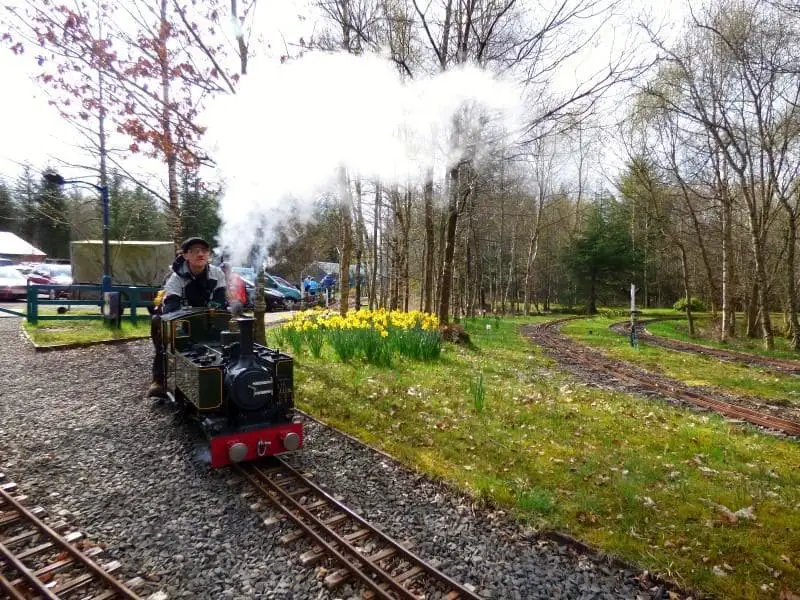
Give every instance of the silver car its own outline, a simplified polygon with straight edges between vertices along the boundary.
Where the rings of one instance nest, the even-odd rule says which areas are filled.
[[[27,296],[27,278],[18,270],[11,266],[0,266],[0,299],[25,299]]]

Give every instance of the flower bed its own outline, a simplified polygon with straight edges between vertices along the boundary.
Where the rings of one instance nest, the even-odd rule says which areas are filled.
[[[351,311],[344,317],[330,310],[310,310],[297,313],[293,319],[274,332],[275,340],[279,345],[290,347],[296,355],[307,349],[314,357],[319,357],[327,343],[341,361],[347,361],[361,357],[369,363],[384,366],[390,366],[393,356],[398,355],[424,361],[438,358],[441,350],[441,339],[438,319],[435,315],[418,311],[405,312],[380,310],[375,311],[365,310]]]

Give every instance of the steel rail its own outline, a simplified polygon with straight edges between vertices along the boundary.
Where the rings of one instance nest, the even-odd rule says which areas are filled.
[[[397,541],[381,531],[340,502],[332,498],[329,494],[278,457],[273,457],[283,470],[297,481],[324,500],[327,506],[337,510],[379,539],[395,553],[417,567],[464,600],[480,600],[480,597],[456,582],[448,576],[424,561]],[[360,554],[359,550],[330,528],[283,489],[256,465],[248,465],[267,481],[272,489],[278,493],[308,519],[335,540],[335,544],[345,548],[361,563],[365,563],[386,583],[402,597],[417,600],[418,596],[409,591],[377,565],[378,560],[372,560]],[[324,548],[333,554],[346,568],[354,573],[374,591],[371,578],[328,543],[321,539],[313,529],[270,495],[270,499],[306,531]],[[238,467],[249,481],[262,489],[257,480],[243,469]],[[380,598],[393,598],[380,588]]]
[[[10,581],[0,574],[0,589],[9,594],[9,598],[11,598],[14,600],[28,600],[15,588],[17,587],[12,586]]]
[[[679,389],[679,381],[674,385],[644,379],[644,375],[636,373],[634,367],[628,365],[624,366],[615,365],[612,360],[589,348],[585,350],[597,353],[597,359],[590,361],[586,356],[577,353],[582,346],[564,336],[553,333],[553,328],[561,324],[563,319],[539,325],[534,329],[541,340],[550,342],[550,350],[587,367],[609,374],[614,377],[632,382],[639,387],[676,399],[688,402],[695,405],[714,410],[720,414],[741,419],[752,424],[779,431],[792,436],[800,435],[800,422],[768,414],[705,394],[686,389]],[[563,347],[563,341],[568,341],[572,349]]]
[[[114,591],[118,597],[133,600],[141,600],[139,596],[114,578],[99,565],[64,539],[61,535],[38,518],[4,489],[0,486],[0,498],[13,508],[31,524],[48,537],[50,541],[72,557],[76,562],[80,563],[97,578]],[[24,578],[48,598],[59,598],[51,593],[34,574],[27,569],[4,545],[0,544],[0,549],[8,562],[12,564]]]
[[[278,458],[284,467],[296,477],[301,478],[304,484],[310,487],[339,510],[345,513],[363,527],[367,528],[393,548],[407,560],[415,563],[426,571],[429,575],[459,594],[462,598],[472,600],[481,600],[479,597],[445,574],[426,562],[420,557],[405,547],[392,537],[378,529],[342,503],[333,498],[326,492],[311,481],[305,478],[295,469]]]
[[[746,407],[714,398],[707,395],[689,390],[677,390],[666,384],[657,382],[648,382],[643,380],[637,375],[628,373],[624,368],[607,366],[599,366],[615,376],[623,378],[633,382],[637,385],[680,400],[687,400],[694,404],[714,410],[723,415],[740,418],[754,424],[773,429],[777,429],[789,435],[800,435],[800,422],[771,415]]]
[[[0,554],[5,562],[13,568],[32,588],[49,600],[59,600],[59,597],[50,591],[22,561],[17,558],[11,550],[7,548],[4,544],[0,543]],[[3,585],[5,589],[7,584],[10,589],[14,589],[10,582],[6,583],[4,580]]]
[[[371,591],[384,600],[394,600],[394,598],[386,592],[366,574],[361,571],[356,565],[330,544],[309,525],[292,512],[289,507],[275,499],[271,491],[279,494],[296,506],[296,508],[323,530],[329,532],[329,528],[313,515],[303,508],[283,490],[268,477],[264,476],[260,470],[249,465],[248,469],[254,469],[263,479],[253,476],[244,468],[240,465],[235,465],[236,469],[253,485],[259,489],[277,506],[321,546],[332,555],[346,568],[359,578]],[[342,540],[346,546],[350,546],[346,541]],[[415,600],[415,596],[406,596]],[[389,578],[390,582],[397,584]],[[269,486],[269,490],[264,487]],[[400,589],[405,592],[404,588]]]
[[[639,337],[640,341],[645,340],[650,344],[664,347],[679,351],[702,354],[723,360],[770,369],[795,375],[800,375],[800,361],[765,356],[700,344],[667,338],[653,334],[643,327],[643,335]],[[624,322],[611,324],[609,328],[624,334],[619,328]],[[643,325],[668,319],[651,319],[639,323]]]

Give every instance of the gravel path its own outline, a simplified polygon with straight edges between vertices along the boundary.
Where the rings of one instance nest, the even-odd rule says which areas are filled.
[[[0,318],[0,468],[17,481],[33,502],[74,522],[88,537],[107,544],[109,553],[122,561],[124,576],[143,575],[149,582],[146,594],[161,590],[171,598],[218,599],[324,599],[361,597],[347,585],[331,593],[323,587],[320,569],[299,567],[295,559],[308,548],[302,540],[284,547],[277,540],[291,528],[286,524],[263,526],[264,514],[253,510],[244,484],[228,471],[209,471],[199,451],[203,441],[193,429],[180,423],[169,407],[155,405],[142,397],[147,385],[152,353],[149,341],[36,354],[22,336],[16,319]],[[541,538],[511,522],[503,513],[475,509],[465,498],[314,422],[308,424],[306,450],[292,459],[334,495],[397,538],[414,540],[414,550],[461,583],[472,585],[482,597],[498,599],[570,599],[667,598],[666,593],[641,573],[593,559]]]

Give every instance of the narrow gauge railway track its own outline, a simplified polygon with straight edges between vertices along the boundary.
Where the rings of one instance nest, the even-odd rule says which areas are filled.
[[[791,436],[800,436],[800,421],[769,413],[746,405],[747,399],[741,399],[741,404],[732,399],[728,400],[711,394],[698,392],[679,382],[646,372],[626,363],[609,358],[598,352],[576,343],[558,332],[563,319],[531,327],[527,331],[532,340],[546,348],[549,354],[559,362],[564,365],[585,373],[590,372],[627,385],[635,389],[671,398],[710,410],[734,419],[740,420]]]
[[[326,586],[334,588],[349,579],[356,581],[366,589],[361,598],[401,599],[418,600],[425,598],[443,598],[447,600],[479,600],[479,596],[454,581],[431,565],[426,563],[406,547],[388,536],[340,503],[279,458],[273,457],[260,463],[238,464],[235,469],[284,513],[300,529],[283,537],[281,541],[285,544],[306,536],[311,540],[312,548],[299,558],[305,567],[330,558],[341,568],[328,574],[325,579]]]
[[[668,349],[705,355],[725,361],[734,362],[750,366],[756,366],[800,376],[800,361],[767,357],[731,350],[716,348],[704,345],[670,339],[655,335],[647,331],[645,327],[637,327],[637,333],[639,341],[645,341],[649,344],[660,346]],[[621,322],[612,324],[609,328],[623,335],[630,335],[630,322]],[[663,319],[648,319],[636,323],[641,326],[645,326],[650,323],[662,320]]]
[[[24,505],[25,497],[17,493],[17,485],[5,479],[4,474],[0,473],[0,593],[0,597],[16,600],[49,599],[75,599],[100,600],[123,599],[137,600],[141,598],[131,590],[143,584],[143,580],[136,578],[123,584],[111,574],[121,566],[117,561],[102,561],[102,547],[88,544],[79,532],[69,531],[65,522],[44,523],[45,511],[40,507],[28,508]]]

